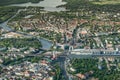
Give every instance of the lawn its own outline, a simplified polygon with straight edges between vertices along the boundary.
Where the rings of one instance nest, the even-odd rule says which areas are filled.
[[[96,1],[92,3],[94,4],[104,5],[107,4],[120,4],[120,0],[102,0],[100,1]]]

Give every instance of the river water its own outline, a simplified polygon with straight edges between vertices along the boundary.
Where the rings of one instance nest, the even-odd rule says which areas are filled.
[[[7,24],[7,22],[3,22],[5,23],[1,23],[0,26],[1,27],[5,30],[7,31],[11,31],[10,25],[9,27]]]
[[[31,6],[35,7],[36,6],[40,7],[44,7],[44,10],[47,11],[53,11],[51,12],[55,11],[60,12],[58,11],[63,11],[67,10],[63,7],[56,8],[57,6],[66,4],[66,2],[62,2],[62,0],[43,0],[45,1],[41,1],[38,3],[31,3],[31,2],[19,4],[13,4],[9,6],[13,6],[26,7]]]
[[[43,38],[41,38],[39,39],[42,45],[42,48],[48,50],[51,48],[52,44],[53,43]]]

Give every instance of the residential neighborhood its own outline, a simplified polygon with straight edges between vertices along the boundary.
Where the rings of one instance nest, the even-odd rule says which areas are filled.
[[[0,80],[120,80],[120,0],[28,0],[2,0],[0,3]]]

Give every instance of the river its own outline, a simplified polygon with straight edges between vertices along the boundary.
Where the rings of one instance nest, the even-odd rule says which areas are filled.
[[[18,13],[19,15],[19,11],[20,12],[26,9],[26,8],[22,10],[21,9],[17,11],[15,15],[10,18],[6,21],[0,24],[0,28],[1,27],[6,31],[10,31],[8,32],[12,31],[14,31],[10,28],[11,27],[6,24],[12,19],[17,16]],[[52,44],[53,43],[43,38],[39,38],[40,43],[41,42],[43,50],[44,49],[50,50],[49,49],[51,48]],[[26,36],[26,35],[29,36],[33,36],[31,35],[25,34],[21,32],[15,32],[21,34],[22,34]]]
[[[47,11],[53,11],[51,12],[55,11],[60,12],[58,11],[63,11],[67,10],[63,7],[61,7],[57,8],[57,6],[63,5],[67,3],[65,2],[64,2],[61,0],[43,0],[45,1],[41,1],[38,3],[31,3],[31,2],[19,4],[12,4],[9,6],[13,6],[26,7],[30,6],[37,7],[35,6],[40,7],[44,7],[44,10]]]
[[[7,21],[2,23],[1,22],[0,27],[7,31],[11,31],[13,29],[9,28],[11,27],[7,25],[8,22]]]
[[[44,49],[50,50],[49,49],[51,48],[52,44],[53,43],[43,38],[40,38],[39,41],[41,42],[43,50]]]
[[[43,0],[45,1],[41,1],[38,3],[31,3],[31,2],[19,4],[12,4],[7,6],[13,6],[26,7],[25,9],[21,10],[22,9],[18,10],[18,11],[15,15],[10,18],[6,21],[0,24],[0,28],[1,26],[4,30],[8,31],[12,31],[12,28],[11,30],[10,26],[7,25],[8,22],[12,19],[18,15],[16,14],[19,14],[21,11],[26,10],[27,7],[30,6],[34,6],[32,7],[36,6],[40,7],[44,7],[44,10],[49,11],[65,11],[66,9],[62,7],[63,8],[57,8],[57,6],[61,5],[66,4],[66,2],[62,2],[62,0]],[[52,43],[44,39],[40,39],[41,42],[44,49],[50,49],[50,48],[52,45]]]
[[[14,15],[6,21],[0,24],[0,27],[4,29],[6,31],[12,31],[12,30],[9,25],[6,24],[15,17],[18,15],[16,14],[18,14],[22,11],[26,10],[26,8],[24,9],[19,9],[16,13],[15,15]]]

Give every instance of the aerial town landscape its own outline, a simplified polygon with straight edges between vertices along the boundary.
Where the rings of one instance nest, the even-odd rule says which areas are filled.
[[[0,80],[120,80],[120,0],[0,0]]]

